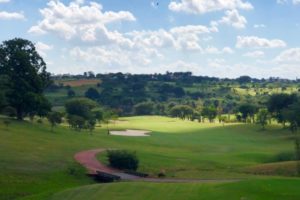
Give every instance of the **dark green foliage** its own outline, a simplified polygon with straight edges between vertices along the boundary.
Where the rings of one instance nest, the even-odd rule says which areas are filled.
[[[290,105],[286,108],[282,110],[282,114],[283,120],[285,120],[289,122],[290,126],[290,130],[294,133],[295,149],[296,160],[298,161],[297,166],[297,172],[300,177],[300,137],[298,133],[298,130],[300,126],[300,103],[298,100],[297,102]]]
[[[123,169],[136,171],[137,170],[139,165],[139,161],[137,157],[135,152],[128,151],[124,150],[108,150],[107,153],[108,160],[110,164],[110,166],[115,167],[113,168]]]
[[[236,79],[240,84],[250,83],[252,80],[252,78],[248,76],[240,76],[240,77]]]
[[[43,59],[37,52],[33,43],[27,40],[17,38],[12,40],[4,41],[0,46],[0,74],[7,76],[8,88],[6,95],[7,103],[12,107],[16,109],[17,118],[22,120],[24,116],[31,115],[36,113],[44,114],[49,111],[49,107],[44,105],[48,104],[43,96],[43,92],[46,87],[50,84],[50,74],[46,70],[46,65]]]
[[[75,130],[79,131],[83,129],[84,127],[85,129],[85,124],[86,122],[84,118],[76,115],[69,115],[68,118],[68,122],[71,128],[73,128]]]
[[[290,129],[294,132],[296,132],[300,126],[300,102],[299,102],[292,104],[282,110],[282,118],[290,123]]]
[[[296,157],[295,152],[282,152],[278,154],[273,157],[269,160],[266,162],[279,162],[292,161],[296,160]]]
[[[105,115],[105,113],[99,106],[96,102],[90,99],[86,98],[74,98],[76,99],[69,100],[66,104],[65,106],[67,114],[67,118],[69,123],[71,127],[72,128],[76,130],[86,129],[92,132],[94,129],[97,121],[99,122],[104,121]]]
[[[2,110],[2,112],[3,114],[9,117],[16,117],[16,109],[12,107],[8,106],[6,107]]]
[[[269,118],[269,113],[267,109],[260,109],[258,113],[257,114],[257,123],[259,123],[262,127],[263,131],[264,130],[266,125],[267,125]]]
[[[245,103],[241,105],[238,108],[238,110],[241,114],[242,119],[243,119],[245,123],[248,117],[251,117],[249,118],[253,120],[251,121],[254,121],[254,117],[256,112],[257,112],[257,107],[254,105],[249,103]]]
[[[283,110],[289,107],[289,106],[297,101],[297,96],[294,94],[290,95],[281,93],[283,94],[275,94],[270,97],[267,103],[268,109],[268,110],[279,123],[285,123],[285,120],[283,114]]]
[[[92,112],[95,118],[98,122],[100,122],[104,120],[104,111],[100,108],[95,108],[91,110],[93,111]]]
[[[193,118],[193,114],[194,114],[193,108],[189,107],[191,106],[185,105],[177,105],[173,107],[172,107],[170,111],[170,115],[173,117],[177,117],[184,120],[185,119],[191,119]]]
[[[76,96],[76,94],[74,90],[70,89],[68,89],[67,94],[68,97],[71,98]]]
[[[217,109],[215,107],[211,106],[207,107],[204,107],[201,113],[204,118],[208,118],[210,122],[213,122],[214,118],[215,119],[217,115]]]
[[[74,115],[79,116],[87,120],[93,117],[92,110],[98,106],[97,103],[87,98],[78,98],[74,99],[67,101],[65,105],[66,111],[68,115]]]
[[[53,132],[53,128],[58,124],[62,123],[62,119],[63,115],[62,113],[53,111],[53,112],[48,113],[47,118],[49,122],[51,125],[51,129]]]
[[[85,97],[86,97],[93,100],[98,100],[100,97],[100,95],[98,91],[96,90],[98,89],[93,88],[89,88],[85,93]]]
[[[149,115],[153,114],[154,104],[151,102],[143,102],[141,103],[140,103],[134,106],[134,114],[137,115]]]

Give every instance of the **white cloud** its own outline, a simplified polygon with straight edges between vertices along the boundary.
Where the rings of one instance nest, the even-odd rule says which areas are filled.
[[[0,3],[6,3],[10,2],[10,0],[0,0]]]
[[[266,28],[266,25],[264,24],[256,24],[252,27],[257,28]]]
[[[275,59],[276,62],[285,63],[296,63],[300,64],[300,48],[293,48],[285,50],[278,55]]]
[[[282,5],[290,3],[289,0],[277,0],[278,5],[279,4],[283,4]],[[297,5],[300,4],[300,0],[291,0],[291,2],[293,5]]]
[[[204,53],[213,54],[225,54],[223,53],[227,54],[231,54],[235,52],[229,47],[225,47],[222,49],[221,50],[217,48],[212,46],[208,46],[207,49],[206,47]]]
[[[242,29],[246,27],[247,21],[245,17],[240,15],[238,11],[239,10],[233,9],[235,10],[229,10],[225,12],[225,16],[220,20],[216,22],[214,21],[213,20],[212,25],[217,26],[220,24],[225,24],[231,26],[232,26],[237,29]]]
[[[236,47],[239,48],[278,48],[285,47],[287,46],[285,42],[282,40],[276,39],[270,40],[265,38],[261,38],[254,36],[238,36],[237,39]]]
[[[170,10],[178,12],[183,12],[197,14],[202,14],[215,11],[227,10],[240,9],[248,10],[253,9],[253,7],[250,2],[246,2],[242,0],[211,0],[207,1],[203,0],[180,0],[179,2],[175,1],[171,1],[168,7],[169,7]]]
[[[28,32],[30,33],[39,34],[54,33],[67,40],[74,39],[78,39],[82,41],[89,42],[98,42],[103,44],[108,43],[115,43],[121,45],[131,45],[127,43],[130,42],[121,36],[123,35],[116,31],[109,31],[106,26],[108,24],[117,22],[128,21],[136,21],[135,17],[131,13],[126,11],[112,12],[113,11],[103,12],[102,9],[102,5],[94,2],[90,2],[89,4],[85,5],[83,0],[77,0],[72,2],[68,5],[63,4],[58,0],[53,0],[48,3],[46,8],[39,10],[43,18],[37,25],[31,27]]]
[[[296,5],[300,4],[300,0],[293,0],[293,4]]]
[[[23,13],[17,12],[12,12],[0,11],[0,20],[25,20],[25,17]]]
[[[46,43],[41,42],[37,42],[35,45],[36,48],[39,53],[42,57],[46,57],[47,56],[46,52],[53,49],[53,46],[45,44]]]
[[[264,56],[266,54],[262,51],[251,51],[253,52],[248,52],[243,55],[243,56],[253,58],[260,58]]]
[[[288,0],[277,0],[277,3],[280,4],[287,4],[288,2]]]
[[[185,50],[202,51],[201,42],[201,37],[204,37],[218,30],[212,27],[208,27],[201,25],[188,25],[186,26],[182,26],[174,27],[169,30],[160,29],[155,31],[134,31],[127,34],[133,43],[133,47],[148,48],[173,48],[176,50]]]

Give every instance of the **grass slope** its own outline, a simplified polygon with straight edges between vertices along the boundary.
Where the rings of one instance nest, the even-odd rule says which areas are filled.
[[[246,167],[259,165],[269,160],[281,152],[293,151],[293,141],[289,139],[289,132],[278,127],[269,127],[267,131],[261,132],[256,125],[227,125],[223,127],[218,124],[202,124],[163,117],[133,117],[131,118],[122,118],[122,122],[110,125],[110,129],[124,129],[128,128],[139,129],[145,129],[153,131],[151,137],[134,138],[118,136],[108,136],[104,127],[98,127],[92,136],[87,132],[75,132],[65,127],[57,127],[53,133],[48,125],[13,121],[9,127],[5,127],[0,120],[0,199],[46,199],[59,191],[94,183],[84,175],[84,169],[73,161],[73,155],[78,151],[96,148],[114,148],[136,150],[140,159],[141,165],[139,170],[155,175],[164,168],[168,177],[201,178],[257,178],[262,177],[243,172]],[[107,188],[105,193],[112,193],[115,189],[124,191],[132,186],[137,187],[140,183],[120,183],[108,185],[97,185],[92,187]],[[175,190],[180,187],[175,184],[168,186],[158,184],[142,183],[140,187],[159,188],[163,186]],[[192,194],[197,190],[204,191],[206,187],[215,190],[215,185],[209,187],[202,184],[195,184],[196,190],[191,190]],[[284,182],[280,183],[281,178],[276,183],[284,188],[287,187]],[[299,187],[300,183],[296,180],[285,180],[294,182]],[[276,193],[278,189],[271,186],[270,190]],[[247,185],[256,184],[250,181],[242,183]],[[154,199],[157,192],[150,189]],[[190,187],[186,187],[187,192],[182,193],[188,193]],[[179,188],[178,194],[179,198],[181,191]],[[224,185],[224,191],[228,190]]]
[[[55,195],[50,200],[70,199],[75,200],[84,200],[88,197],[91,200],[113,199],[116,200],[130,200],[128,199],[143,200],[145,199],[150,200],[162,199],[167,200],[214,200],[222,200],[226,199],[235,200],[292,200],[299,199],[300,195],[299,184],[300,186],[300,180],[295,180],[274,179],[270,180],[253,180],[236,183],[218,184],[187,184],[145,183],[123,183],[85,186],[80,188],[65,191]]]

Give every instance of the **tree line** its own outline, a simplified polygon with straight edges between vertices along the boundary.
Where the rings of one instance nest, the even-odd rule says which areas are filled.
[[[86,129],[91,131],[94,129],[97,122],[104,122],[115,116],[111,110],[102,107],[96,102],[87,98],[75,98],[65,102],[65,113],[62,112],[52,111],[52,105],[44,95],[44,91],[53,84],[50,73],[46,71],[46,64],[43,59],[38,53],[33,43],[27,40],[19,38],[16,38],[11,40],[5,41],[0,45],[0,112],[8,116],[17,118],[18,120],[22,120],[27,117],[32,119],[36,116],[43,118],[47,118],[53,128],[53,127],[62,122],[63,118],[67,119],[67,121],[72,129],[79,130]]]

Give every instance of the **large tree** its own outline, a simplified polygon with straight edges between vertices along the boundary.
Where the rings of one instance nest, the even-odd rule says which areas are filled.
[[[294,133],[295,146],[297,165],[297,173],[300,177],[300,139],[299,130],[298,132],[300,125],[300,114],[299,116],[300,110],[300,102],[296,102],[296,103],[290,105],[286,108],[282,110],[282,116],[284,120],[288,121],[290,126],[290,130]]]
[[[76,130],[80,130],[84,128],[92,131],[96,125],[96,121],[98,116],[96,114],[98,113],[94,113],[93,110],[94,109],[98,107],[98,104],[94,101],[90,99],[86,98],[74,98],[76,99],[69,100],[65,105],[66,111],[68,115],[67,116],[68,121],[70,125],[70,126]]]
[[[193,117],[194,112],[193,108],[187,105],[178,105],[174,106],[174,107],[170,109],[170,115],[173,117],[177,117],[183,120],[186,119],[192,119]]]
[[[211,122],[214,122],[212,121],[216,118],[217,114],[217,109],[215,107],[211,106],[207,107],[204,107],[201,113],[204,119],[205,118],[209,118],[207,119]]]
[[[245,104],[241,104],[238,108],[238,110],[242,115],[242,120],[243,118],[244,122],[246,122],[248,117],[250,117],[250,120],[251,118],[254,123],[254,118],[255,114],[257,111],[257,107],[255,105],[248,103],[243,103]]]
[[[11,40],[5,41],[0,45],[0,73],[6,76],[8,80],[8,85],[9,89],[6,95],[7,103],[12,107],[16,109],[18,119],[21,120],[26,116],[34,113],[39,114],[37,113],[43,114],[50,109],[49,104],[43,96],[43,92],[46,87],[50,84],[50,74],[46,70],[46,65],[44,61],[37,51],[33,43],[24,39],[16,38]]]
[[[268,109],[268,110],[277,121],[285,126],[286,119],[284,118],[283,114],[283,110],[287,108],[291,105],[297,101],[297,96],[294,94],[288,95],[290,94],[285,94],[281,93],[283,94],[275,94],[270,97],[267,103]]]

